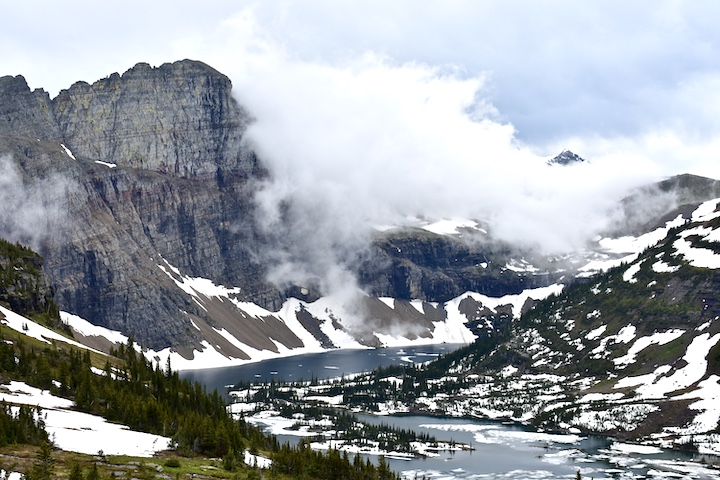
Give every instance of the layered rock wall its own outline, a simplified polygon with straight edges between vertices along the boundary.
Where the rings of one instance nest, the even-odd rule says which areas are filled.
[[[141,63],[121,76],[116,74],[92,84],[78,83],[51,100],[43,90],[30,91],[23,77],[0,78],[0,152],[11,156],[26,188],[48,178],[63,179],[62,216],[55,225],[58,230],[43,237],[42,252],[46,259],[45,267],[57,287],[57,298],[62,308],[101,325],[128,333],[149,347],[158,348],[200,341],[186,314],[205,315],[157,266],[165,261],[189,274],[211,278],[218,283],[241,287],[239,297],[278,309],[284,297],[264,281],[263,267],[257,260],[253,205],[254,179],[265,175],[253,153],[241,145],[248,116],[233,99],[229,79],[201,62],[183,61],[154,68]]]
[[[61,308],[95,323],[133,336],[142,345],[158,350],[170,346],[190,351],[224,332],[257,329],[259,324],[238,310],[236,317],[207,306],[213,302],[192,295],[177,284],[181,278],[200,277],[219,285],[238,288],[232,300],[252,302],[276,313],[289,295],[312,303],[324,293],[292,285],[282,292],[265,280],[266,266],[260,246],[266,241],[255,224],[254,196],[258,181],[269,175],[242,141],[251,118],[233,98],[230,79],[203,63],[187,60],[154,68],[142,62],[121,75],[113,74],[92,84],[78,82],[52,99],[42,90],[31,91],[23,77],[0,77],[0,158],[11,158],[15,196],[37,197],[36,210],[52,211],[28,233],[47,261],[44,266],[57,288],[56,299]],[[403,232],[376,238],[371,256],[357,271],[360,284],[371,295],[442,303],[469,290],[499,296],[548,282],[547,278],[517,275],[487,257],[499,253],[448,238],[419,232]],[[376,308],[367,310],[367,332],[354,332],[361,337],[372,337],[376,325],[379,331],[392,328],[391,319],[403,317],[410,331],[428,329],[441,315],[415,313],[408,315]],[[297,348],[299,340],[268,317],[264,321],[278,334],[263,341],[254,337],[252,348],[264,348],[276,341],[288,348]],[[173,267],[183,274],[171,277],[166,272]]]

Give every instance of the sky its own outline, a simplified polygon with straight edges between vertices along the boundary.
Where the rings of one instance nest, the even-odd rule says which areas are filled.
[[[330,271],[347,252],[336,245],[367,244],[367,226],[400,223],[419,214],[429,219],[463,217],[490,221],[497,236],[510,241],[532,243],[548,253],[577,249],[609,223],[613,204],[632,187],[679,173],[693,173],[720,179],[720,52],[720,2],[659,0],[585,2],[562,0],[508,1],[496,0],[310,0],[126,2],[67,1],[30,1],[5,4],[0,21],[0,75],[23,75],[32,88],[44,88],[52,97],[78,80],[92,82],[143,61],[155,65],[186,58],[204,61],[232,78],[236,97],[256,120],[245,137],[274,175],[258,196],[262,222],[269,231],[281,229],[286,245],[274,253],[280,265],[277,275],[306,277]],[[565,149],[574,151],[590,163],[564,169],[547,167],[544,161]],[[291,199],[296,219],[291,226],[279,224],[280,204]],[[294,265],[297,258],[311,258],[315,267]]]

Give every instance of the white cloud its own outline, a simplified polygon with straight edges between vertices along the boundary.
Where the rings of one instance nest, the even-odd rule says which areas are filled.
[[[717,158],[719,131],[720,33],[715,24],[720,4],[709,0],[693,2],[659,1],[584,3],[562,0],[516,2],[459,0],[449,1],[240,1],[209,0],[204,2],[90,4],[86,2],[14,4],[0,18],[0,40],[14,48],[2,64],[2,74],[26,74],[31,85],[46,87],[52,94],[80,79],[92,81],[143,60],[155,64],[187,57],[202,60],[232,77],[238,98],[258,120],[247,134],[274,175],[258,198],[266,225],[276,228],[274,253],[286,269],[277,275],[330,278],[347,272],[333,270],[343,259],[363,254],[369,225],[399,222],[405,215],[422,214],[437,217],[475,217],[492,221],[496,233],[509,240],[528,240],[551,250],[576,248],[606,222],[605,212],[628,187],[668,175],[686,172],[720,177]],[[567,169],[546,168],[542,157],[556,154],[568,147],[592,163]],[[278,232],[277,222],[283,201],[292,201],[293,224]]]
[[[549,168],[542,157],[517,140],[513,125],[499,121],[498,112],[487,98],[485,74],[470,75],[459,69],[416,62],[402,63],[370,52],[338,62],[307,61],[297,57],[260,26],[253,15],[247,12],[226,22],[223,31],[235,49],[234,57],[219,51],[217,59],[234,82],[237,97],[255,118],[246,138],[271,170],[272,178],[259,193],[260,220],[274,236],[269,253],[279,264],[272,278],[301,283],[318,279],[324,286],[338,285],[338,277],[349,278],[344,268],[365,254],[372,225],[403,224],[408,216],[422,215],[432,218],[466,217],[490,221],[496,234],[506,240],[540,247],[547,252],[578,248],[607,223],[607,213],[626,189],[648,178],[646,173],[613,159],[570,168]]]
[[[67,213],[66,204],[70,183],[59,174],[46,178],[32,178],[21,175],[16,163],[8,156],[0,156],[0,238],[30,246],[38,252],[44,241],[51,239],[56,232],[57,228],[65,222]]]

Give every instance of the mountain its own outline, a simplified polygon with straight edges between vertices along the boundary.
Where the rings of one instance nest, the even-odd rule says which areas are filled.
[[[275,240],[259,226],[255,195],[270,174],[244,138],[252,118],[234,98],[228,77],[198,61],[185,60],[155,67],[140,63],[121,75],[115,74],[92,83],[78,82],[51,99],[42,89],[31,90],[23,77],[0,77],[0,230],[11,239],[37,248],[46,260],[42,267],[54,288],[54,300],[77,337],[107,350],[114,339],[133,338],[160,359],[172,354],[175,366],[213,366],[338,347],[362,347],[413,343],[468,342],[507,322],[508,314],[574,280],[620,261],[627,253],[596,245],[577,257],[545,257],[498,240],[482,220],[424,221],[413,227],[377,228],[367,255],[356,265],[349,265],[359,284],[351,299],[322,291],[318,285],[275,285],[266,280],[271,261],[263,248]],[[625,222],[643,234],[677,206],[670,197],[681,191],[694,192],[693,201],[707,199],[702,180],[678,182],[637,193],[646,205],[661,197],[656,210]],[[565,150],[557,163],[577,156]],[[626,211],[638,213],[630,199]]]
[[[225,357],[241,359],[257,358],[256,351],[277,353],[281,350],[338,346],[321,330],[331,328],[344,338],[350,333],[355,346],[383,344],[374,333],[343,321],[339,307],[313,315],[309,304],[323,293],[310,286],[276,287],[265,280],[268,265],[260,247],[269,240],[257,226],[254,194],[269,173],[242,139],[251,118],[232,96],[230,79],[201,62],[186,60],[154,68],[142,62],[121,75],[113,74],[92,84],[78,82],[52,99],[42,89],[30,90],[22,76],[0,78],[0,161],[3,172],[3,231],[13,239],[37,247],[46,259],[44,267],[56,289],[55,299],[62,310],[111,330],[121,332],[155,351],[170,348],[191,359],[198,352],[219,351]],[[503,268],[509,252],[502,251],[502,262],[487,262],[491,244],[473,248],[459,238],[422,230],[378,235],[372,257],[358,269],[361,285],[374,298],[361,297],[351,313],[355,318],[370,310],[384,323],[399,326],[400,338],[435,338],[433,323],[441,319],[433,306],[394,309],[376,297],[389,297],[401,300],[446,301],[469,289],[498,296],[552,283],[547,276],[530,277]],[[302,324],[301,334],[292,331],[285,323]],[[399,249],[415,253],[397,255]],[[200,288],[199,283],[218,288]]]
[[[546,162],[549,165],[559,165],[566,166],[584,162],[586,161],[583,158],[569,150],[564,150],[559,154]]]
[[[0,478],[53,478],[168,477],[172,474],[204,478],[211,472],[213,478],[260,478],[266,474],[279,478],[328,478],[327,472],[350,479],[371,478],[398,479],[383,460],[377,465],[334,453],[314,452],[303,445],[281,445],[274,436],[268,435],[231,412],[218,392],[208,393],[202,385],[181,379],[168,362],[162,370],[157,363],[145,357],[130,339],[108,355],[72,340],[68,331],[56,331],[60,321],[59,312],[53,308],[45,276],[40,269],[43,258],[27,247],[0,240],[0,457]],[[9,309],[11,305],[24,311],[25,316]]]
[[[688,449],[715,454],[720,453],[720,249],[720,198],[695,206],[657,230],[663,235],[647,248],[605,272],[573,284],[526,309],[522,315],[472,344],[429,366],[417,375],[416,383],[433,385],[431,392],[418,397],[397,399],[406,411],[508,419],[531,423],[541,428],[603,433],[656,446]],[[638,239],[625,237],[626,243]]]
[[[30,91],[22,77],[3,77],[0,81],[0,152],[6,155],[4,162],[17,178],[16,195],[40,194],[43,203],[59,203],[55,218],[46,219],[46,232],[26,232],[17,239],[36,243],[46,259],[45,268],[57,289],[56,298],[61,308],[109,328],[126,332],[151,347],[197,344],[197,338],[185,313],[201,316],[205,311],[184,294],[158,266],[166,260],[189,274],[231,283],[242,290],[240,296],[277,309],[283,301],[282,293],[264,281],[262,266],[255,260],[257,239],[253,215],[253,183],[248,180],[266,175],[252,152],[242,147],[242,136],[249,118],[232,97],[228,78],[200,62],[185,61],[154,68],[141,63],[121,76],[116,74],[90,85],[79,82],[52,100],[41,90]]]

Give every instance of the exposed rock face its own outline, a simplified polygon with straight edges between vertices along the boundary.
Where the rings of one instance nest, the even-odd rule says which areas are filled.
[[[561,165],[565,166],[584,162],[584,159],[578,155],[568,150],[563,150],[560,154],[553,158],[547,161],[547,165]]]
[[[61,137],[57,123],[54,118],[49,95],[41,89],[36,90],[31,92],[24,77],[20,76],[13,77],[12,76],[0,77],[0,133],[14,136],[41,139],[49,139],[59,141]]]
[[[57,308],[54,303],[54,293],[48,277],[42,270],[43,260],[41,256],[26,247],[12,244],[0,238],[0,303],[17,313],[30,316],[43,315],[50,317],[57,317]]]
[[[519,293],[525,289],[546,286],[554,282],[561,275],[544,272],[534,273],[520,273],[507,269],[505,263],[512,253],[510,246],[502,246],[500,242],[488,242],[468,241],[462,237],[441,235],[419,229],[407,229],[382,234],[374,242],[375,250],[371,259],[362,266],[359,276],[363,285],[372,295],[402,299],[419,299],[431,302],[444,302],[469,291],[495,297]]]
[[[242,136],[248,117],[231,97],[231,82],[227,77],[200,62],[184,61],[153,68],[142,62],[122,75],[114,74],[91,85],[80,81],[62,92],[51,103],[63,138],[76,156],[116,163],[120,166],[153,171],[180,177],[217,176],[221,178],[228,174],[251,174],[254,167],[252,154],[240,147]]]
[[[43,90],[30,91],[22,77],[0,78],[0,152],[11,154],[27,185],[59,173],[69,184],[61,234],[46,238],[43,248],[47,269],[57,286],[57,297],[61,307],[96,323],[134,335],[143,344],[156,348],[195,342],[198,338],[183,312],[200,315],[206,313],[185,296],[158,267],[164,260],[190,274],[241,287],[239,296],[276,309],[283,299],[280,293],[264,282],[263,267],[256,261],[252,179],[265,175],[252,152],[240,145],[248,117],[231,96],[231,84],[228,78],[200,62],[184,61],[152,68],[142,63],[121,76],[115,74],[92,85],[77,83],[51,101]]]

